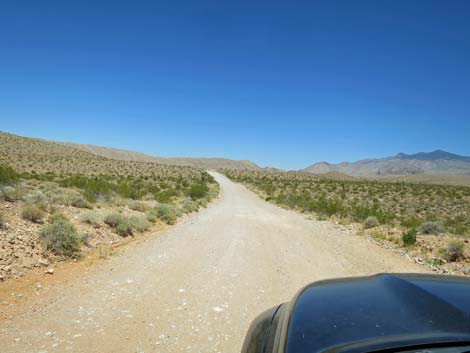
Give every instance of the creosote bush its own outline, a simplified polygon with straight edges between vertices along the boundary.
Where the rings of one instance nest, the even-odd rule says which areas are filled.
[[[379,223],[378,219],[374,216],[368,216],[364,222],[364,228],[367,229],[373,228],[378,226],[379,224]]]
[[[35,205],[26,204],[23,208],[21,214],[22,218],[29,221],[36,223],[40,223],[43,219],[45,215],[45,213]]]
[[[40,233],[41,237],[45,243],[47,249],[58,255],[63,255],[69,257],[75,257],[79,254],[82,241],[81,237],[78,234],[73,224],[66,220],[62,219],[58,219],[51,223],[43,226]]]
[[[415,244],[416,242],[417,232],[416,228],[411,228],[404,233],[402,237],[403,245],[406,246],[411,246]]]
[[[177,215],[176,211],[174,207],[168,204],[161,204],[157,206],[156,205],[155,209],[158,219],[162,220],[165,223],[170,225],[175,224],[177,219]]]
[[[129,221],[129,219],[122,215],[118,213],[113,213],[109,214],[105,217],[104,222],[113,228],[114,228],[117,233],[121,236],[128,236],[133,234],[133,230],[132,226]]]
[[[445,232],[445,228],[442,223],[438,222],[430,221],[424,223],[420,225],[419,229],[420,233],[425,234],[432,234],[437,235]]]
[[[19,176],[14,169],[9,166],[4,165],[0,165],[0,185],[3,185],[15,183],[18,180]]]
[[[195,200],[204,198],[208,194],[209,190],[208,186],[204,184],[195,184],[190,187],[188,194],[191,198]]]
[[[128,219],[125,218],[119,222],[115,228],[117,233],[121,236],[126,237],[124,236],[129,236],[133,234],[133,229]]]

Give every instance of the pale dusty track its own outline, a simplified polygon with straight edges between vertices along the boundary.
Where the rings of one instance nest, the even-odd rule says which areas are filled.
[[[359,237],[337,230],[330,223],[307,220],[302,215],[276,207],[260,199],[252,192],[217,173],[213,173],[221,187],[221,196],[208,208],[186,219],[160,236],[152,238],[97,266],[85,277],[54,288],[54,294],[46,299],[35,298],[31,308],[0,325],[0,351],[5,352],[199,352],[239,353],[245,332],[251,320],[260,312],[281,302],[289,300],[301,287],[312,281],[332,277],[363,275],[381,272],[422,272],[424,269]]]

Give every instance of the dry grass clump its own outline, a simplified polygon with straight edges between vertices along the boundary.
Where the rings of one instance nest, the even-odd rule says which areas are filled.
[[[451,262],[455,262],[464,257],[464,248],[465,244],[463,241],[454,239],[450,241],[444,251],[444,255],[447,260]]]
[[[23,207],[21,214],[22,218],[29,221],[36,223],[41,223],[45,216],[45,212],[36,206],[31,204],[28,204]]]

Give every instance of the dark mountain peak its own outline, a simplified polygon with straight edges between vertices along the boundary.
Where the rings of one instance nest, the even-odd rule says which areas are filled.
[[[443,150],[438,149],[431,152],[421,152],[413,154],[398,153],[394,158],[402,159],[419,160],[424,161],[447,160],[457,160],[470,162],[470,157],[463,156],[451,153]]]

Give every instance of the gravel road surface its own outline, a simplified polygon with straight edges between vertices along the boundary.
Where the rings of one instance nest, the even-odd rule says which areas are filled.
[[[379,272],[423,272],[425,269],[364,239],[335,228],[331,223],[308,220],[303,215],[281,209],[262,200],[243,186],[232,182],[219,173],[212,173],[221,187],[221,196],[206,209],[185,219],[162,234],[156,235],[95,266],[85,275],[57,286],[44,298],[40,295],[33,297],[23,311],[0,323],[0,352],[192,352],[197,353],[214,352],[239,353],[248,324],[258,313],[290,298],[304,285],[320,279],[371,274]]]

